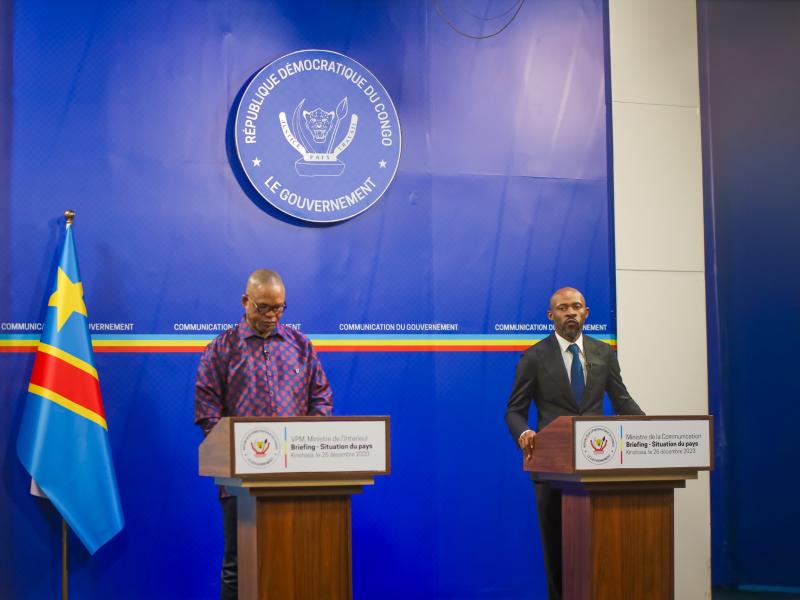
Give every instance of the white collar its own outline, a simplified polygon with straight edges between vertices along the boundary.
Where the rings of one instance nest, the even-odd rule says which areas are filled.
[[[579,349],[581,355],[585,355],[583,347],[583,337],[582,332],[575,341],[576,342],[571,342],[567,340],[555,331],[555,335],[559,345],[562,352],[568,352],[567,348],[573,343],[577,345]]]

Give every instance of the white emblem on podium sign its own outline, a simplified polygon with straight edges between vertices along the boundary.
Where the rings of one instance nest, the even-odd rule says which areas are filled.
[[[257,468],[262,467],[267,467],[276,461],[280,455],[280,449],[278,440],[272,432],[266,429],[260,428],[251,431],[244,438],[241,447],[241,454],[243,459],[250,465]]]
[[[600,465],[610,462],[613,459],[617,449],[617,440],[613,433],[609,428],[602,426],[598,426],[590,429],[584,434],[581,446],[582,452],[584,457],[593,464]]]

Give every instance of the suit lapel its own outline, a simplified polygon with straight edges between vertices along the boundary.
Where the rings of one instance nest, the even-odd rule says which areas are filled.
[[[547,350],[543,363],[546,370],[557,384],[562,396],[577,410],[577,406],[573,398],[568,376],[561,353],[561,350],[554,333],[553,333],[541,343],[547,344]]]

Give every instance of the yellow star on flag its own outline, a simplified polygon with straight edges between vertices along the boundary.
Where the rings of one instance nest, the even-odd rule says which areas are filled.
[[[83,298],[82,282],[73,283],[65,272],[59,266],[57,276],[57,284],[56,291],[50,296],[48,306],[56,307],[57,319],[57,331],[60,331],[73,312],[76,312],[87,317],[87,310]]]

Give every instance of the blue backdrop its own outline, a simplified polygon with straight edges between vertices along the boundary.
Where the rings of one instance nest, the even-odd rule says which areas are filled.
[[[392,418],[392,474],[353,501],[354,586],[356,598],[520,598],[545,592],[532,491],[502,417],[520,347],[546,334],[545,306],[552,290],[567,283],[584,289],[592,309],[590,325],[601,338],[614,335],[603,2],[599,0],[527,0],[515,14],[516,2],[386,2],[149,2],[19,2],[3,14],[3,26],[13,34],[4,48],[2,84],[0,158],[9,178],[1,183],[0,338],[12,352],[0,353],[0,597],[52,598],[59,586],[59,521],[49,506],[27,495],[29,481],[13,450],[33,354],[20,351],[40,318],[64,208],[77,210],[75,232],[90,320],[101,326],[96,339],[130,351],[138,340],[168,351],[171,343],[214,336],[213,324],[236,322],[246,274],[258,267],[274,268],[285,277],[290,307],[284,317],[324,347],[327,339],[351,344],[352,351],[320,354],[335,393],[335,414],[389,414]],[[199,430],[193,426],[193,385],[198,353],[132,351],[96,354],[126,524],[124,531],[91,558],[73,537],[70,565],[72,593],[79,598],[213,598],[217,593],[222,529],[213,483],[196,476]],[[253,73],[289,51],[317,47],[347,54],[367,67],[392,95],[402,125],[403,151],[396,179],[379,203],[350,221],[330,226],[303,226],[267,207],[237,170],[231,128],[237,97]],[[370,352],[376,334],[355,333],[349,324],[449,324],[433,341],[417,330],[383,333],[412,347],[407,352]],[[497,351],[454,352],[454,343],[493,346]],[[440,351],[413,351],[413,345],[432,345]]]
[[[800,574],[795,563],[798,523],[797,499],[800,493],[795,456],[796,427],[800,416],[797,399],[797,359],[791,342],[787,351],[783,340],[800,327],[800,279],[797,275],[800,181],[796,163],[800,152],[800,80],[792,76],[800,59],[800,4],[776,0],[704,0],[698,4],[707,207],[707,247],[712,251],[709,320],[710,410],[716,417],[716,455],[712,483],[713,583],[764,589],[790,588],[800,592]]]

